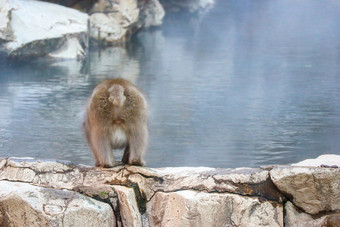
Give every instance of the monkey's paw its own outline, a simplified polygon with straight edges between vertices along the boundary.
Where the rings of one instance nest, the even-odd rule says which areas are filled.
[[[130,165],[141,166],[145,166],[145,162],[141,160],[132,160],[127,163]]]

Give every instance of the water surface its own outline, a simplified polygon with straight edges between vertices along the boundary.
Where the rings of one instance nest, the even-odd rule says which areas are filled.
[[[0,57],[0,156],[27,156],[52,159],[64,159],[91,165],[94,161],[81,131],[79,116],[89,95],[96,84],[106,78],[123,77],[139,85],[148,96],[150,104],[150,146],[146,157],[147,165],[151,167],[177,166],[248,167],[270,164],[286,164],[328,153],[340,154],[340,6],[335,0],[318,1],[314,0],[259,1],[243,0],[220,0],[211,10],[192,17],[185,15],[169,16],[160,30],[142,32],[127,49],[112,47],[101,50],[92,50],[88,60],[83,62],[71,61],[56,62],[43,60],[27,63],[13,64]],[[122,155],[118,151],[117,158]]]

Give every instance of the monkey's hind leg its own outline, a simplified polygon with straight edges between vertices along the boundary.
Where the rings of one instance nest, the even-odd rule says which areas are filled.
[[[111,146],[110,140],[104,136],[100,136],[100,135],[92,138],[92,142],[93,152],[96,159],[96,166],[100,166],[106,168],[114,167],[115,165],[115,161]]]
[[[143,160],[143,156],[146,149],[148,137],[148,132],[146,127],[140,127],[140,128],[131,133],[128,143],[128,153],[126,149],[123,158],[124,160],[124,158],[128,159],[127,164],[131,165],[144,166],[145,164]]]

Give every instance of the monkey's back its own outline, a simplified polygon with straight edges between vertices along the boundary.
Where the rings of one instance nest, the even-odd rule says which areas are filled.
[[[112,103],[108,101],[109,95],[109,88],[115,85],[121,85],[124,89],[124,95],[126,98],[124,105],[121,109],[119,117],[125,122],[121,126],[125,128],[127,123],[135,122],[139,121],[146,122],[147,120],[147,103],[146,99],[141,91],[134,85],[130,82],[124,79],[118,78],[113,79],[109,79],[105,80],[96,86],[88,102],[87,112],[88,120],[92,121],[96,121],[96,123],[102,123],[107,124],[115,118],[114,113],[114,108]]]

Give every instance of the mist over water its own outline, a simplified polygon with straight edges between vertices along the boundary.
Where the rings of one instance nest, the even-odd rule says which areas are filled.
[[[246,166],[253,167],[269,164],[287,164],[329,153],[340,154],[340,4],[335,0],[316,1],[312,0],[262,0],[258,1],[244,0],[221,0],[216,2],[215,7],[196,16],[180,15],[168,15],[161,29],[139,33],[129,48],[110,47],[103,50],[92,50],[87,61],[60,61],[56,62],[41,60],[28,63],[13,64],[0,57],[0,156],[29,156],[38,158],[61,159],[92,165],[94,161],[81,131],[80,114],[94,86],[105,78],[122,77],[128,79],[141,87],[149,98],[150,108],[150,144],[146,159],[148,167],[184,166],[237,167]],[[122,151],[115,156],[120,159]]]

